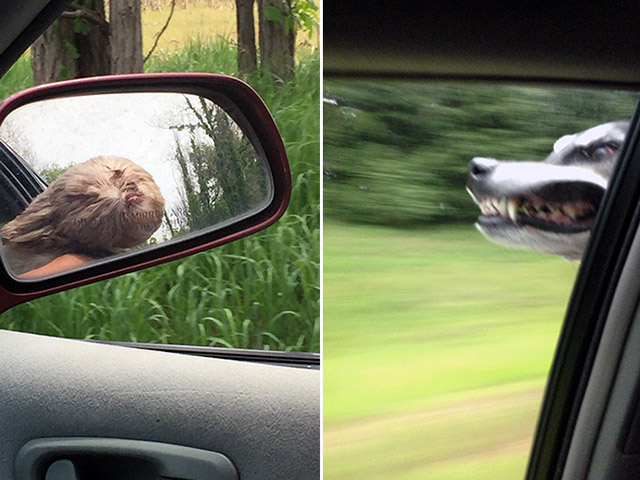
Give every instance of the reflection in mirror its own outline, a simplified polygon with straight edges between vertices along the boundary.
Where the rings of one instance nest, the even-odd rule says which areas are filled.
[[[218,229],[262,210],[270,203],[273,193],[272,182],[263,152],[253,133],[233,107],[224,108],[208,99],[193,95],[177,93],[116,93],[51,99],[27,104],[10,113],[0,127],[0,159],[5,170],[13,173],[0,189],[0,194],[11,210],[1,214],[2,257],[11,274],[26,279],[52,275],[133,250],[146,248],[205,231]]]

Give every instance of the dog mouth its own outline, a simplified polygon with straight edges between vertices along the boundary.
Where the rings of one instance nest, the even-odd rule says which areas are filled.
[[[134,204],[138,204],[141,200],[143,196],[142,192],[137,191],[135,192],[127,192],[124,197],[127,204],[128,205]]]
[[[488,196],[479,198],[469,189],[470,194],[479,207],[482,214],[478,219],[478,225],[485,227],[521,227],[528,226],[556,233],[577,233],[591,229],[604,194],[604,190],[601,186],[585,182],[559,182],[544,186],[531,192],[506,196]]]
[[[127,205],[133,205],[137,204],[141,202],[144,195],[143,193],[134,182],[130,182],[123,188],[123,197]]]

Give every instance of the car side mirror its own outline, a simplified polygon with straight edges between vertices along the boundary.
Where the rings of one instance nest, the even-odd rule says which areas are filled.
[[[35,87],[16,94],[0,105],[0,198],[0,238],[0,305],[5,308],[37,297],[173,260],[235,240],[271,225],[284,213],[290,197],[291,181],[285,150],[276,126],[264,103],[246,83],[231,77],[209,74],[140,74],[74,80]]]

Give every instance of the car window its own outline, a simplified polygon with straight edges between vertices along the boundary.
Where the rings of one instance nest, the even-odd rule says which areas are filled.
[[[320,66],[317,31],[312,21],[313,38],[301,35],[295,53],[295,79],[289,80],[258,72],[245,78],[266,102],[283,138],[293,177],[291,201],[285,215],[269,229],[215,249],[174,262],[42,298],[9,309],[0,316],[0,328],[72,338],[271,350],[318,352],[320,348],[320,110]],[[235,26],[235,13],[233,4],[195,2],[173,11],[165,1],[160,12],[147,7],[142,14],[144,53],[151,52],[157,34],[172,13],[171,25],[163,34],[144,67],[145,72],[211,72],[240,76],[233,28],[225,28],[225,37],[211,32],[221,28],[220,18]],[[86,136],[77,128],[73,147],[56,149],[39,135],[44,130],[64,141],[70,140],[57,128],[66,128],[71,138],[74,125],[96,126],[90,115],[76,104],[64,103],[48,119],[33,113],[37,121],[26,118],[6,129],[0,137],[32,166],[31,176],[52,183],[73,163],[81,162],[97,155],[113,155],[118,142],[123,141],[147,151],[160,148],[160,142],[139,136],[139,132],[103,129],[101,152],[92,151]],[[187,177],[197,183],[196,194],[204,190],[195,162],[203,150],[202,134],[191,130],[190,124],[155,111],[152,121],[173,141],[173,157],[183,154]],[[32,53],[26,52],[0,81],[0,100],[33,85]],[[169,192],[185,191],[186,183],[164,171],[158,161],[150,169],[167,202]],[[163,212],[159,232],[168,238],[186,232],[184,211]],[[4,224],[22,211],[37,192],[31,191],[18,206],[3,189],[0,199]],[[263,170],[257,171],[249,192],[256,198],[254,205],[262,205],[270,193]],[[88,22],[75,18],[73,38],[87,34]],[[128,120],[142,118],[144,107],[131,103]],[[116,113],[112,121],[126,127],[126,119]],[[239,136],[233,122],[229,122],[230,138]],[[52,73],[61,73],[64,79],[75,73],[59,68]],[[257,156],[245,143],[238,146],[247,154]],[[67,45],[74,60],[82,56]],[[179,148],[174,138],[185,137]],[[157,208],[153,213],[154,220],[160,221]],[[204,107],[191,101],[195,111]],[[105,108],[99,118],[110,117]],[[150,236],[147,242],[164,240]],[[35,127],[42,120],[45,128]],[[58,22],[51,28],[60,30]]]
[[[25,207],[27,202],[22,196],[20,191],[15,184],[15,178],[4,166],[9,157],[4,154],[0,149],[0,164],[3,164],[0,168],[0,199],[2,199],[0,206],[0,225],[4,224],[20,213]]]
[[[324,374],[324,474],[326,479],[365,478],[451,478],[521,478],[524,474],[544,388],[568,299],[603,195],[621,149],[638,97],[634,92],[557,88],[547,86],[345,79],[325,79],[323,109],[324,227],[323,336]]]

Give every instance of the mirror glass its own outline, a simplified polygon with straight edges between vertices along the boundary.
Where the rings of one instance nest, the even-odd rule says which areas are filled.
[[[0,126],[0,191],[3,207],[0,211],[3,261],[13,275],[23,280],[53,275],[112,257],[228,226],[265,208],[273,198],[273,183],[263,151],[248,123],[237,109],[223,101],[225,107],[195,94],[169,93],[112,93],[58,98],[30,103],[11,112]]]

